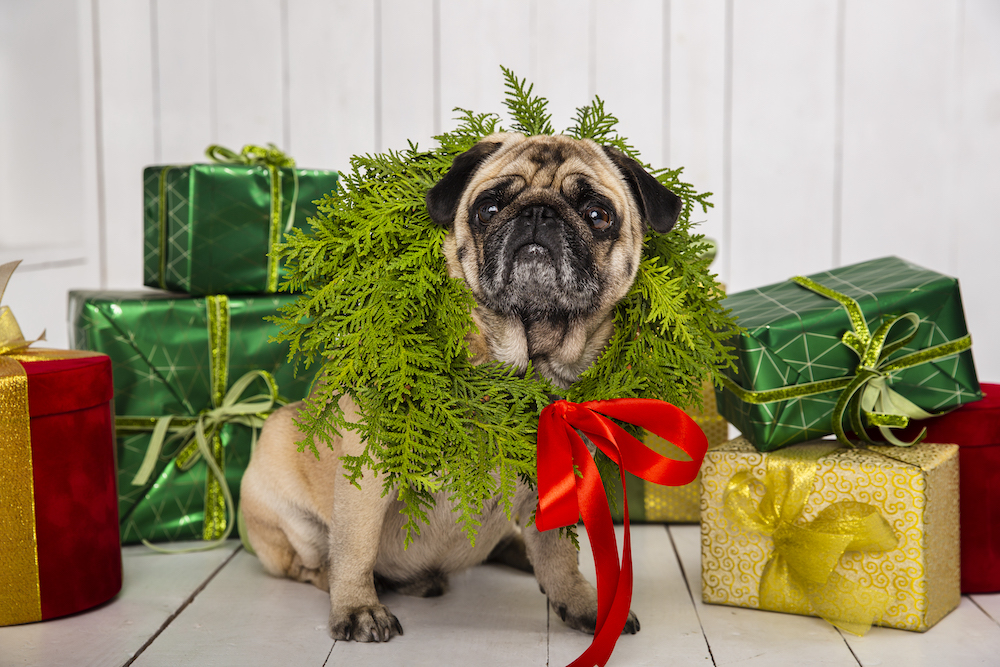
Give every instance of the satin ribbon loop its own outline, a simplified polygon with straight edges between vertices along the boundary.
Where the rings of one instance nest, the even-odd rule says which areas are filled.
[[[884,439],[898,446],[911,446],[921,441],[925,435],[925,429],[912,442],[905,442],[896,437],[890,429],[906,428],[910,419],[925,419],[932,416],[892,389],[890,385],[892,364],[890,357],[911,342],[917,333],[920,322],[918,315],[911,312],[893,317],[886,316],[872,335],[859,304],[853,299],[803,276],[796,276],[790,280],[801,286],[841,304],[847,312],[852,328],[843,334],[842,343],[858,355],[859,363],[854,376],[843,390],[835,405],[831,419],[831,429],[843,445],[854,445],[848,440],[844,427],[845,416],[849,420],[854,433],[865,442],[873,443],[866,430],[867,426],[876,426]]]
[[[282,151],[274,143],[270,143],[265,147],[252,144],[245,145],[239,153],[223,146],[214,144],[209,146],[205,152],[206,157],[216,163],[227,164],[259,165],[291,168],[295,166],[295,160]]]
[[[267,415],[283,402],[279,399],[277,385],[272,375],[266,371],[258,370],[246,373],[231,386],[219,407],[201,411],[195,419],[168,415],[160,417],[140,418],[132,417],[115,419],[118,430],[135,431],[153,430],[142,464],[130,483],[134,486],[144,486],[154,470],[168,436],[179,439],[180,444],[173,457],[178,468],[186,470],[203,457],[203,449],[197,446],[196,438],[201,437],[207,441],[227,423],[241,424],[252,429],[252,437],[255,444],[257,429],[262,427]],[[253,381],[259,378],[265,382],[267,389],[265,393],[260,393],[241,399],[242,395]],[[216,479],[225,487],[224,475],[215,475]]]
[[[539,503],[535,515],[535,525],[541,531],[577,524],[582,515],[594,554],[597,578],[598,610],[594,639],[590,647],[569,667],[605,665],[628,619],[632,588],[631,546],[627,497],[624,498],[624,541],[621,562],[618,557],[618,549],[605,489],[596,465],[585,442],[584,436],[618,465],[623,489],[626,470],[658,484],[675,485],[688,483],[696,477],[708,446],[707,439],[694,420],[675,406],[654,399],[615,399],[575,404],[561,399],[546,407],[540,414],[537,443],[537,472]],[[611,420],[616,419],[642,427],[679,446],[692,459],[688,461],[671,460],[654,452]]]
[[[14,354],[22,351],[34,343],[45,340],[45,331],[37,338],[33,340],[26,340],[9,306],[0,306],[0,355]],[[10,278],[22,260],[17,260],[0,265],[0,303]]]
[[[815,479],[818,460],[836,448],[813,447],[791,448],[767,455],[765,478],[761,482],[748,470],[739,471],[728,481],[724,496],[726,517],[739,529],[772,537],[773,550],[763,569],[758,592],[760,608],[796,614],[817,615],[836,626],[862,636],[884,613],[889,597],[884,591],[851,581],[835,572],[841,557],[848,552],[882,552],[894,549],[899,542],[890,525],[873,505],[852,501],[838,501],[824,508],[810,521],[803,521],[802,514]]]

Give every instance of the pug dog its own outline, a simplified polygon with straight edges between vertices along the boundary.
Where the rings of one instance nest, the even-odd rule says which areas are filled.
[[[456,157],[450,170],[426,195],[427,210],[433,222],[449,229],[442,246],[450,276],[466,281],[477,303],[471,314],[478,330],[466,340],[474,363],[497,360],[524,372],[528,363],[560,387],[569,387],[598,356],[612,335],[614,306],[629,291],[637,272],[647,225],[661,234],[670,231],[681,211],[681,200],[620,150],[565,136],[528,136],[501,132],[487,137]],[[532,516],[538,493],[519,483],[513,499],[513,521],[506,518],[500,502],[487,503],[474,547],[458,526],[445,492],[438,495],[428,523],[404,550],[401,502],[392,493],[382,497],[382,479],[367,472],[357,488],[346,481],[340,457],[361,454],[365,445],[354,431],[345,431],[319,459],[299,453],[295,444],[301,437],[293,421],[302,403],[282,407],[268,418],[241,485],[242,506],[249,542],[268,573],[314,584],[330,594],[329,633],[334,639],[381,642],[404,632],[397,618],[379,601],[378,592],[390,589],[419,597],[444,594],[450,574],[487,561],[505,563],[533,573],[555,612],[571,627],[593,634],[597,617],[597,592],[579,571],[577,550],[566,536],[518,523]],[[346,396],[339,402],[349,423],[357,420],[357,406]],[[631,612],[624,633],[637,633],[640,622]]]

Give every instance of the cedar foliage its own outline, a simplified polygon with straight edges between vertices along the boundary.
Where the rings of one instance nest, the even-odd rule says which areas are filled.
[[[344,469],[353,483],[373,471],[382,477],[384,494],[396,490],[403,505],[407,544],[425,521],[439,491],[447,494],[468,537],[474,542],[484,502],[498,496],[508,516],[517,479],[534,484],[536,419],[553,394],[577,401],[625,397],[659,398],[682,406],[700,403],[700,383],[733,362],[724,340],[734,333],[734,321],[717,303],[722,293],[708,267],[705,238],[692,232],[691,214],[697,206],[707,212],[709,193],[700,194],[680,179],[681,169],[650,171],[684,201],[682,214],[674,230],[663,236],[650,231],[634,287],[615,310],[615,331],[603,355],[565,392],[529,369],[522,377],[498,362],[472,366],[463,339],[473,326],[469,313],[476,303],[464,283],[447,277],[441,245],[446,232],[430,221],[424,202],[425,193],[448,170],[455,156],[501,128],[499,116],[458,109],[457,128],[436,138],[438,147],[424,152],[412,143],[404,150],[354,157],[338,191],[322,198],[310,233],[294,229],[280,250],[289,276],[282,287],[303,292],[276,320],[291,352],[307,368],[319,359],[324,377],[298,420],[305,438],[298,444],[319,456],[318,447],[346,429],[356,430],[367,444],[361,456],[344,456]],[[547,101],[505,67],[506,101],[514,132],[553,134]],[[616,120],[599,98],[579,109],[567,135],[612,145],[638,160],[638,152],[615,132]],[[359,406],[359,422],[348,424],[337,402],[345,394]]]

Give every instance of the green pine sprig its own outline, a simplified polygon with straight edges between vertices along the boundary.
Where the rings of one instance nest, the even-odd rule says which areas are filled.
[[[402,502],[407,544],[426,521],[436,493],[446,493],[466,534],[474,542],[484,504],[498,497],[509,516],[516,481],[534,482],[537,417],[554,395],[577,401],[626,397],[657,398],[684,406],[700,403],[700,384],[733,362],[724,340],[734,332],[734,321],[717,303],[722,293],[703,256],[707,243],[691,230],[690,216],[696,205],[707,211],[708,198],[680,180],[680,169],[652,172],[684,201],[681,219],[668,235],[649,233],[635,286],[615,310],[615,331],[602,356],[565,392],[529,368],[523,376],[496,362],[472,366],[464,340],[473,327],[470,311],[476,304],[465,283],[448,277],[440,247],[446,232],[430,221],[423,202],[426,191],[444,175],[455,157],[485,136],[502,130],[499,116],[458,109],[457,128],[436,138],[437,147],[425,152],[413,144],[402,150],[354,157],[337,191],[322,198],[309,232],[293,230],[280,250],[289,275],[281,287],[303,293],[275,319],[282,329],[278,339],[290,343],[290,357],[306,367],[320,363],[322,375],[298,420],[304,436],[299,449],[309,448],[317,457],[336,435],[354,432],[364,445],[360,454],[343,457],[344,470],[353,484],[374,472],[382,478],[383,493],[397,492]],[[534,95],[532,87],[505,68],[506,106],[516,131],[532,134],[553,134],[546,99]],[[615,146],[637,159],[637,151],[615,132],[617,120],[598,98],[580,110],[566,134]],[[343,415],[338,401],[348,395],[358,407],[358,416]]]

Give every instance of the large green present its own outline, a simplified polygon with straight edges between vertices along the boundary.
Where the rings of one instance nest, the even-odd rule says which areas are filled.
[[[271,257],[273,248],[291,228],[306,228],[308,217],[316,215],[316,201],[337,187],[337,171],[295,168],[292,160],[276,149],[247,146],[239,155],[215,145],[207,152],[217,163],[168,166],[151,166],[144,169],[144,285],[195,295],[261,293],[275,293],[283,269]]]
[[[256,428],[276,405],[275,394],[283,400],[297,400],[307,395],[311,378],[295,372],[287,360],[288,345],[267,342],[279,329],[265,318],[296,297],[288,295],[192,298],[158,291],[75,291],[70,293],[71,346],[105,353],[112,357],[116,416],[119,510],[123,543],[221,538],[232,530],[231,517],[239,498],[240,479],[248,463]],[[195,436],[198,428],[205,434],[203,446]]]
[[[849,431],[862,440],[871,441],[867,429],[876,427],[884,439],[896,445],[913,444],[900,441],[890,429],[902,428],[912,419],[921,419],[982,397],[975,371],[957,280],[894,257],[886,257],[727,296],[723,306],[732,310],[745,330],[735,341],[737,361],[717,395],[719,412],[762,452],[834,433],[847,444]]]

